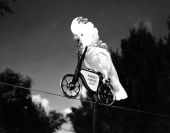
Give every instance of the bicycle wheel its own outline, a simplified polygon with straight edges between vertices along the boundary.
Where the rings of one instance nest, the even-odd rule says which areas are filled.
[[[104,104],[108,105],[112,105],[114,103],[115,99],[115,92],[113,88],[110,84],[106,83],[104,84],[99,87],[97,92],[99,101]]]
[[[80,94],[80,90],[81,90],[79,79],[74,85],[72,82],[72,80],[74,76],[73,74],[66,74],[62,79],[60,83],[61,89],[65,97],[66,96],[68,98],[72,98],[70,99],[75,98]]]

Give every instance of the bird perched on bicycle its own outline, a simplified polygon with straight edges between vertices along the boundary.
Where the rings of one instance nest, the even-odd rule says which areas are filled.
[[[74,36],[74,38],[78,43],[78,45],[79,49],[83,52],[85,49],[85,47],[89,47],[88,48],[85,55],[84,62],[85,66],[90,69],[92,69],[97,72],[101,72],[104,76],[103,83],[108,82],[106,81],[110,80],[110,83],[113,88],[115,92],[115,100],[119,101],[120,100],[125,99],[128,97],[126,92],[122,85],[121,84],[116,70],[114,66],[109,52],[107,49],[107,44],[102,42],[99,37],[98,30],[94,25],[92,22],[88,21],[88,19],[86,18],[81,17],[77,17],[75,18],[74,18],[71,24],[71,30]]]

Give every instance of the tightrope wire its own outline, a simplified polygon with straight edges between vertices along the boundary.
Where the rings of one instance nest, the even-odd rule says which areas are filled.
[[[146,114],[151,115],[162,117],[170,119],[170,116],[165,114],[161,114],[157,113],[144,111],[130,108],[118,106],[113,105],[109,105],[97,102],[97,104],[104,106],[115,108],[119,109],[124,110],[135,112]],[[65,96],[59,94],[46,91],[39,90],[30,88],[28,88],[16,85],[8,84],[10,83],[5,83],[0,81],[0,84],[9,86],[21,88],[30,90],[38,92],[45,93],[47,94],[56,96],[66,98]],[[92,104],[96,104],[96,102],[90,101],[88,100],[75,98],[75,99],[72,100],[77,100],[87,102]]]

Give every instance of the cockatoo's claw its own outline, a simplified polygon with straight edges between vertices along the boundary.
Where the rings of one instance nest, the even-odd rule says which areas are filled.
[[[110,78],[105,78],[102,80],[103,84],[108,83],[110,83]]]
[[[105,78],[102,80],[103,84],[107,83],[108,79]]]

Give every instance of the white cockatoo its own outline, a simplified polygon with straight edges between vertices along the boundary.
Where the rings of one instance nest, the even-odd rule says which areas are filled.
[[[71,30],[74,36],[74,39],[78,41],[81,49],[84,50],[85,47],[88,46],[88,50],[87,50],[84,61],[86,67],[100,72],[104,75],[104,79],[103,82],[109,78],[111,82],[111,84],[115,90],[115,99],[118,100],[126,99],[128,97],[126,92],[122,86],[120,82],[115,68],[112,62],[112,60],[110,54],[107,49],[107,45],[100,40],[99,37],[97,28],[95,27],[94,26],[92,22],[89,22],[87,18],[79,17],[77,17],[72,21],[71,26]]]

